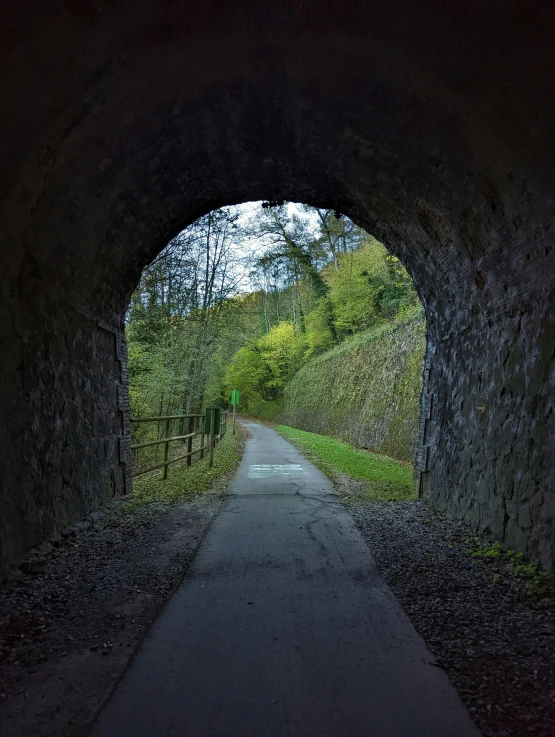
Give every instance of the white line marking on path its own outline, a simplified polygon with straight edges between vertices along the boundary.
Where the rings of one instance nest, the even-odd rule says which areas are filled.
[[[248,479],[265,478],[277,475],[305,475],[305,472],[301,464],[284,464],[280,465],[262,464],[251,464],[249,466]]]

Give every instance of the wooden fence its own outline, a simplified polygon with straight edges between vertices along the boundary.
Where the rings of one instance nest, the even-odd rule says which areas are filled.
[[[132,472],[132,478],[162,468],[162,479],[166,480],[168,465],[186,459],[186,465],[190,466],[192,462],[192,457],[197,454],[202,459],[206,450],[209,456],[209,466],[213,466],[213,458],[214,448],[218,441],[222,439],[226,432],[228,411],[219,410],[219,423],[216,429],[218,410],[210,407],[206,414],[192,414],[151,417],[131,418],[131,423],[157,423],[162,429],[162,435],[159,439],[142,442],[130,445],[135,460],[137,450],[149,447],[162,446],[163,452],[163,460],[147,468]],[[169,457],[170,444],[177,441],[186,442],[187,446],[187,452],[174,458]],[[181,434],[170,436],[171,423],[178,420]],[[200,437],[200,447],[193,449],[193,441],[194,437]],[[185,422],[187,422],[187,432],[183,434]],[[209,432],[206,434],[206,426],[209,420]]]

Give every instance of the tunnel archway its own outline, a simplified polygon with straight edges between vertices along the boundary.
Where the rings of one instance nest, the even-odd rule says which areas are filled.
[[[554,120],[552,39],[548,10],[449,3],[429,9],[407,2],[266,4],[240,0],[230,4],[123,0],[113,7],[93,0],[69,0],[52,8],[36,2],[12,8],[7,20],[0,89],[9,106],[2,134],[2,321],[2,471],[1,560],[8,561],[107,498],[124,493],[129,484],[126,382],[122,314],[142,269],[175,233],[212,208],[261,198],[295,200],[339,209],[399,255],[412,275],[427,314],[428,342],[417,466],[422,489],[437,505],[552,566],[554,559],[554,473],[550,450],[554,437],[553,195],[551,129]]]

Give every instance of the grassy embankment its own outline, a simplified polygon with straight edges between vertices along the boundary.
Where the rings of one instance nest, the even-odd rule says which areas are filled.
[[[411,468],[408,464],[400,462],[385,456],[358,449],[340,440],[279,424],[275,429],[295,446],[338,485],[344,496],[351,501],[369,501],[374,500],[391,501],[410,500],[416,498]]]
[[[241,459],[245,435],[241,428],[237,425],[237,435],[233,435],[230,428],[221,442],[216,445],[214,452],[214,460],[213,467],[209,468],[207,455],[200,461],[196,455],[191,466],[187,468],[185,460],[176,462],[168,467],[168,476],[167,480],[162,480],[160,469],[134,479],[133,488],[134,492],[129,504],[133,506],[154,501],[173,502],[183,500],[191,500],[198,494],[209,492],[214,481],[236,469]],[[181,448],[174,451],[183,454],[184,450]]]

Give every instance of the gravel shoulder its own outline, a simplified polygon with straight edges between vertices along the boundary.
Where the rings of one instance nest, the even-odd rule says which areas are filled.
[[[513,576],[511,562],[503,556],[492,559],[476,559],[471,556],[466,540],[472,535],[469,528],[436,511],[424,500],[417,501],[353,503],[349,507],[356,524],[370,548],[387,582],[397,596],[412,622],[444,669],[485,737],[553,737],[555,733],[555,601],[539,603],[527,593],[524,583]],[[338,489],[352,498],[352,489],[338,484]]]
[[[0,735],[14,737],[73,737],[84,734],[128,665],[151,624],[184,575],[223,499],[234,470],[214,481],[210,493],[197,496],[193,501],[153,502],[137,505],[121,500],[110,503],[50,542],[33,551],[13,574],[0,585]]]

